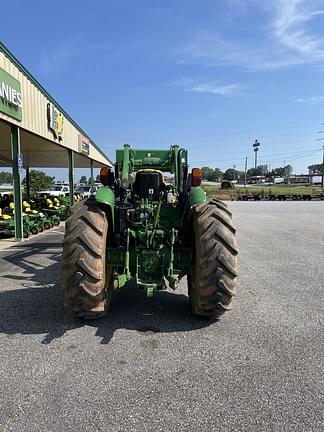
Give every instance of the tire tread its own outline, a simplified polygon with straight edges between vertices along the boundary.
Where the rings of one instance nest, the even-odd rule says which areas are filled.
[[[188,277],[188,281],[189,295],[192,311],[196,315],[200,315],[208,317],[218,318],[231,308],[232,300],[236,293],[237,269],[237,261],[238,249],[235,235],[236,231],[233,225],[232,220],[231,213],[223,203],[215,200],[212,200],[204,204],[195,207],[194,212],[193,233],[194,241],[195,259]]]
[[[107,216],[95,201],[91,200],[87,200],[76,204],[72,208],[70,216],[66,222],[66,228],[63,246],[63,260],[62,264],[64,289],[64,302],[67,309],[74,317],[85,318],[98,318],[106,313],[111,294],[111,289],[106,261],[106,245],[108,233],[108,221]]]

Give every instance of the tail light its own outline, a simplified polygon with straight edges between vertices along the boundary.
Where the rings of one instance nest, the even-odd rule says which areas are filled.
[[[199,186],[201,185],[202,177],[201,169],[199,168],[193,168],[192,171],[191,181],[191,185],[194,187]]]
[[[109,175],[110,171],[108,167],[105,166],[100,169],[100,181],[104,186],[108,186],[109,184]]]

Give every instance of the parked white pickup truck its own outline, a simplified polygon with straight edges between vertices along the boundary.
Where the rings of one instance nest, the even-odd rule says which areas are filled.
[[[69,193],[69,185],[63,184],[59,184],[55,185],[51,188],[47,190],[43,190],[39,192],[39,195],[60,196],[67,196]]]
[[[97,187],[95,186],[87,185],[85,186],[81,186],[76,189],[76,193],[80,194],[83,198],[85,197],[89,197],[95,194]]]

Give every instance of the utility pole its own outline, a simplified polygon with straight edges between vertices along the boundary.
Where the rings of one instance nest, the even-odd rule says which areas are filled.
[[[321,185],[322,190],[324,186],[324,146],[322,146],[322,172]],[[319,140],[317,141],[324,140],[324,138],[320,138],[316,140]],[[319,133],[324,133],[324,131],[322,130],[320,131],[317,132]],[[321,123],[321,125],[324,125],[324,123]]]
[[[322,172],[321,187],[323,190],[324,184],[324,145],[322,148]]]
[[[255,171],[257,168],[257,152],[259,151],[260,143],[257,139],[256,139],[254,143],[253,142],[253,146],[255,154]]]
[[[284,178],[286,174],[286,161],[285,160],[283,161],[284,167]]]
[[[244,182],[244,186],[246,189],[247,179],[247,167],[248,159],[246,156],[245,161],[245,169]]]
[[[233,179],[235,182],[236,178],[236,174],[235,170],[236,166],[234,163],[233,168],[234,168],[233,175]]]

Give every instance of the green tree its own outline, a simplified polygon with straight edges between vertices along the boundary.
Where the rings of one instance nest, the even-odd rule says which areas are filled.
[[[97,175],[95,181],[96,183],[100,183],[100,175]]]
[[[211,181],[221,181],[221,180],[223,176],[223,172],[218,168],[213,169],[209,167],[202,167],[201,169],[202,173],[202,177],[204,180]]]
[[[270,175],[273,177],[283,177],[292,175],[293,169],[293,167],[289,164],[284,167],[278,167],[271,170]]]
[[[213,170],[209,167],[202,167],[201,169],[203,181],[204,180],[210,181],[213,175]]]
[[[226,180],[233,181],[235,178],[235,169],[231,168],[227,169],[224,173],[224,179]]]
[[[13,177],[12,173],[8,172],[0,172],[0,184],[9,183],[7,184],[12,184],[13,182]]]
[[[47,190],[52,187],[55,179],[55,177],[47,176],[44,172],[35,170],[31,170],[29,175],[30,181],[30,193],[32,194],[36,194],[40,191],[43,190]],[[26,187],[26,176],[23,181],[23,186]]]
[[[256,171],[255,168],[251,168],[247,170],[247,177],[252,177],[256,175]]]
[[[235,181],[240,181],[244,180],[244,175],[246,174],[242,171],[237,170],[233,168],[229,168],[224,172],[223,177],[226,180],[232,181],[237,180]]]
[[[293,167],[289,164],[284,167],[284,172],[286,176],[291,176],[293,172]]]
[[[323,164],[315,164],[308,166],[309,173],[311,174],[315,174],[322,173],[323,169]]]
[[[247,177],[258,176],[266,176],[264,175],[268,174],[268,166],[266,165],[260,165],[255,169],[256,168],[251,168],[247,170]]]
[[[271,176],[274,177],[283,177],[285,171],[283,167],[279,167],[272,169],[270,173]]]
[[[221,169],[217,168],[215,168],[214,171],[214,181],[221,181],[223,178],[224,174]]]
[[[237,170],[234,169],[234,168],[230,168],[226,170],[224,174],[224,179],[227,180],[232,181],[236,180],[238,181],[244,179],[244,172]]]
[[[86,185],[87,181],[87,176],[83,175],[83,177],[82,175],[79,182],[81,183],[85,183]]]

